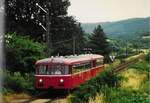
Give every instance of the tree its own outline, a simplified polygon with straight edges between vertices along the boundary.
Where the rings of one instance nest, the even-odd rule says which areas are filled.
[[[43,36],[45,33],[45,32],[41,26],[38,24],[43,24],[41,25],[45,26],[47,21],[46,20],[46,16],[44,12],[39,8],[36,6],[36,2],[37,3],[47,11],[51,12],[50,13],[51,21],[51,26],[56,28],[52,28],[55,29],[56,29],[58,24],[61,24],[60,19],[67,14],[67,8],[70,4],[68,0],[6,0],[5,3],[5,10],[6,14],[5,17],[6,21],[5,23],[6,32],[15,32],[19,34],[26,35],[28,35],[32,38],[39,41],[43,40]]]
[[[57,32],[56,33],[53,38],[52,41],[53,39],[53,48],[54,50],[53,55],[58,55],[56,54],[65,55],[69,55],[73,54],[73,49],[75,49],[75,53],[78,54],[80,54],[81,53],[85,43],[85,39],[84,36],[85,34],[83,30],[82,29],[80,24],[74,24],[73,26],[73,23],[65,22],[66,24],[65,23],[66,27],[64,27],[68,30],[64,31],[61,31],[61,30]],[[70,20],[67,21],[74,22],[76,21]],[[75,42],[75,47],[73,47],[73,46]],[[69,17],[68,19],[73,19]],[[62,33],[62,35],[59,34]]]
[[[103,31],[103,30],[99,24],[94,30],[90,38],[88,39],[90,39],[89,46],[91,49],[92,47],[92,52],[94,53],[103,55],[108,58],[109,52],[110,54],[109,46],[108,42],[106,40],[107,38],[104,32]]]
[[[36,3],[38,3],[44,10],[49,11],[50,25],[49,29],[50,28],[52,47],[54,48],[49,48],[54,52],[51,54],[55,55],[59,53],[63,55],[70,54],[72,54],[72,44],[73,40],[67,41],[69,42],[63,42],[60,44],[57,42],[63,41],[70,40],[68,39],[73,39],[73,37],[76,37],[77,49],[78,53],[80,51],[79,49],[83,43],[83,39],[84,33],[80,25],[78,25],[77,21],[71,16],[67,16],[67,10],[70,3],[68,0],[7,0],[5,1],[6,19],[6,32],[15,32],[20,35],[26,35],[30,37],[36,41],[45,42],[46,38],[46,32],[41,26],[42,24],[45,28],[46,26],[46,22],[48,22],[46,19],[46,14],[40,8],[36,6]]]
[[[6,69],[12,72],[16,72],[17,71],[23,73],[21,74],[26,73],[33,72],[34,70],[34,65],[37,60],[45,57],[45,56],[44,52],[45,48],[42,44],[36,42],[36,43],[32,40],[27,37],[19,36],[15,34],[17,33],[11,33],[13,34],[9,34],[5,35],[5,39],[6,41],[5,45],[6,57]]]

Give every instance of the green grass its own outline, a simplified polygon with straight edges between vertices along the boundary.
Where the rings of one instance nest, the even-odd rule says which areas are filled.
[[[139,62],[135,64],[130,65],[129,68],[133,68],[139,70],[140,71],[144,71],[149,72],[150,70],[150,64],[149,63],[145,61],[140,61],[142,62]]]
[[[118,75],[111,75],[110,77],[109,73],[111,72],[111,69],[109,69],[103,72],[96,77],[87,82],[79,87],[68,99],[69,103],[149,103],[150,101],[150,91],[149,68],[149,63],[145,61],[142,61],[140,62],[129,66],[129,70],[125,71],[122,73]]]
[[[4,85],[1,92],[5,95],[9,94],[10,93],[20,93],[25,92],[31,94],[32,94],[30,91],[30,89],[34,88],[33,85],[34,87],[33,82],[34,84],[34,78],[33,74],[28,74],[26,73],[25,75],[21,75],[21,73],[17,72],[13,73],[6,71],[4,71],[3,74],[4,81]]]
[[[77,89],[72,95],[72,97],[71,95],[69,99],[68,97],[68,101],[71,103],[79,103],[86,102],[88,101],[90,97],[94,97],[97,93],[98,92],[105,89],[102,89],[106,87],[104,86],[113,87],[115,86],[117,81],[118,81],[119,77],[116,76],[118,75],[112,74],[111,73],[111,69],[109,68],[102,72],[94,78],[90,80],[83,84],[79,87]]]
[[[107,93],[105,94],[106,98],[105,101],[107,103],[149,103],[149,96],[146,94],[139,91],[133,91],[129,89],[124,89],[118,88],[120,89],[114,88],[106,88],[106,90],[110,92],[105,92]]]

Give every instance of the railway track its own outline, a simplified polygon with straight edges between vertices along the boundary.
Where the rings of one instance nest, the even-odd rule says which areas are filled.
[[[119,65],[113,69],[113,73],[117,73],[121,71],[126,70],[129,65],[132,64],[133,64],[144,58],[144,55],[142,55],[138,56],[138,57],[133,59],[133,60],[128,61]]]
[[[47,91],[45,92],[41,92],[41,93],[37,95],[32,97],[33,98],[27,101],[21,103],[66,103],[67,102],[66,98],[68,95],[68,93],[62,94],[64,93],[61,94],[57,93],[59,94],[55,93],[51,93]],[[129,65],[137,62],[141,59],[143,59],[144,55],[142,55],[138,56],[138,57],[134,59],[121,64],[114,68],[112,72],[115,73],[117,73],[121,71],[126,70]]]
[[[24,102],[19,102],[22,103],[63,103],[60,101],[65,101],[65,99],[68,95],[68,92],[62,92],[64,91],[57,92],[59,91],[56,92],[52,91],[54,92],[45,91],[43,92],[42,92],[34,96],[30,99]],[[65,103],[67,102],[62,102]]]

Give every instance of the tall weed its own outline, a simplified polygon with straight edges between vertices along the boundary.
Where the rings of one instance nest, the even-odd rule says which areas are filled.
[[[132,64],[128,67],[130,68],[139,69],[137,70],[149,72],[150,70],[150,64],[149,63],[145,61],[140,61],[142,62],[139,62],[135,64]]]
[[[120,77],[116,77],[118,76],[114,74],[113,75],[111,69],[107,69],[101,73],[94,78],[90,80],[83,84],[79,87],[77,89],[72,95],[69,99],[70,102],[71,100],[71,103],[77,103],[88,102],[88,101],[90,97],[94,97],[97,93],[98,91],[99,93],[101,89],[103,92],[103,88],[108,87],[114,87],[116,84],[119,78]]]
[[[25,92],[33,86],[33,79],[31,75],[27,74],[26,73],[23,77],[20,73],[21,72],[10,73],[12,72],[5,71],[4,73],[4,77],[3,92],[4,94],[10,92]]]

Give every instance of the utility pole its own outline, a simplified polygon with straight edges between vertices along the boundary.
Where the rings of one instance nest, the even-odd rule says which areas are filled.
[[[150,41],[149,43],[148,54],[148,61],[150,64]]]
[[[75,49],[76,45],[74,44],[76,44],[75,40],[75,36],[73,36],[73,55],[75,55]]]
[[[36,6],[38,6],[42,11],[46,13],[46,29],[40,22],[40,26],[42,26],[42,27],[46,32],[46,42],[47,48],[46,52],[48,53],[46,53],[49,58],[51,56],[52,46],[52,42],[51,38],[52,40],[51,35],[52,37],[50,30],[51,21],[50,23],[51,19],[51,15],[49,11],[50,9],[49,8],[51,5],[51,3],[47,2],[47,10],[46,10],[43,8],[37,3],[36,2]]]
[[[128,53],[127,46],[127,39],[126,41],[126,58]]]
[[[50,23],[51,19],[50,21],[51,18],[49,17],[51,16],[49,12],[49,7],[51,6],[48,2],[48,10],[46,14],[46,26],[47,30],[46,33],[46,37],[47,51],[47,56],[50,57],[51,55],[51,53],[52,49],[51,51],[52,47],[51,35],[50,28],[51,21]]]

